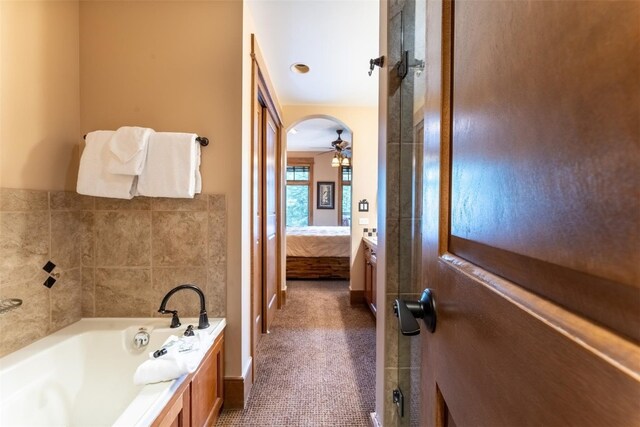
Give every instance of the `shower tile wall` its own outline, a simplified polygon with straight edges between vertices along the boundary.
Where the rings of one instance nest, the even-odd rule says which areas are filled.
[[[386,192],[386,285],[385,344],[384,407],[383,426],[412,426],[420,424],[419,402],[420,354],[420,337],[404,337],[398,330],[398,321],[393,312],[394,299],[417,300],[424,285],[421,279],[421,243],[423,137],[424,136],[421,101],[424,95],[419,89],[419,79],[423,78],[418,68],[418,58],[422,58],[419,32],[425,29],[417,27],[416,0],[399,0],[388,3],[388,89],[386,127],[387,131],[386,159],[387,189],[398,189]],[[392,391],[400,387],[405,397],[405,417],[400,417],[392,400]],[[408,51],[410,67],[404,79],[398,77],[395,64],[402,60],[402,51]]]
[[[207,311],[211,317],[225,316],[226,300],[226,203],[224,195],[200,195],[193,199],[135,198],[131,200],[105,199],[81,196],[75,193],[0,189],[0,298],[19,298],[24,301],[21,307],[0,316],[0,356],[9,353],[84,317],[137,317],[160,316],[156,311],[164,294],[177,284],[192,283],[202,288],[207,298]],[[182,291],[171,298],[171,308],[178,310],[181,316],[197,316],[199,312],[197,295]],[[49,259],[56,264],[54,272],[61,275],[50,289],[42,285],[49,276],[42,268]]]
[[[82,210],[85,206],[86,199],[71,193],[0,189],[0,298],[18,298],[23,300],[22,306],[0,316],[0,356],[9,353],[80,319],[82,314],[81,267],[81,248],[78,244],[83,232]],[[42,285],[50,275],[42,269],[49,259],[57,265],[52,273],[60,273],[60,277],[50,289]]]

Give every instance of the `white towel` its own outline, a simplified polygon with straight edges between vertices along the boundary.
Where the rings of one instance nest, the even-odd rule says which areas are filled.
[[[152,197],[187,198],[193,198],[197,189],[197,181],[196,177],[199,172],[200,154],[200,145],[195,141],[196,134],[180,133],[171,133],[157,132],[150,136],[146,165],[138,180],[137,194]]]
[[[109,142],[109,146],[110,150],[113,155],[109,160],[108,165],[108,171],[113,174],[134,175],[140,175],[144,167],[147,155],[148,141],[154,130],[149,128],[135,127],[121,127],[115,133]]]
[[[201,193],[202,191],[202,179],[200,170],[201,160],[201,147],[199,143],[197,143],[196,146],[197,165],[195,173],[195,193]]]
[[[162,347],[167,349],[167,353],[157,358],[152,357],[154,352],[149,352],[149,359],[142,363],[137,369],[134,375],[134,384],[139,385],[148,384],[176,379],[185,374],[195,372],[203,357],[205,348],[201,343],[201,335],[197,334],[191,337],[183,337],[179,338],[172,335],[166,340]]]
[[[110,174],[107,170],[107,164],[109,159],[112,155],[109,149],[108,143],[113,135],[114,131],[95,131],[86,135],[86,145],[81,157],[78,176],[77,191],[80,194],[103,197],[117,198],[122,199],[131,199],[133,196],[133,190],[134,176]]]

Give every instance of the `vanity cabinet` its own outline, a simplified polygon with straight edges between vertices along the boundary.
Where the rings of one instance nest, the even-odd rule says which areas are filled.
[[[368,240],[364,240],[365,250],[365,272],[364,276],[365,278],[364,295],[366,304],[371,310],[375,316],[377,311],[376,304],[376,278],[377,268],[376,245]]]
[[[224,332],[222,332],[206,354],[197,370],[193,373],[187,376],[176,392],[152,425],[154,427],[198,427],[215,425],[222,406],[223,398],[223,356]]]

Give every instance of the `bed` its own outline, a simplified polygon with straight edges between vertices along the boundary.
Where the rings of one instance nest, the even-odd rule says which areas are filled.
[[[351,244],[350,227],[308,226],[310,227],[286,227],[286,246],[287,262],[286,275],[287,279],[315,279],[348,280],[350,276],[350,258]]]

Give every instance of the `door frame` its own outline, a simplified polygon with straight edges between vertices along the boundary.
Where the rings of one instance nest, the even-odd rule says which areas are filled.
[[[262,218],[264,218],[264,203],[260,202],[261,206],[256,206],[255,199],[256,192],[263,190],[262,186],[264,170],[261,166],[262,147],[258,144],[264,145],[264,139],[260,133],[263,132],[263,124],[267,122],[258,114],[259,110],[266,108],[274,118],[277,126],[276,149],[276,232],[279,236],[276,247],[276,281],[277,289],[276,296],[278,309],[282,307],[281,283],[282,279],[281,256],[284,245],[283,238],[283,212],[282,207],[283,193],[283,156],[282,135],[283,123],[281,109],[267,72],[267,68],[256,39],[255,34],[251,34],[251,56],[252,60],[251,81],[251,210],[252,217],[251,228],[252,243],[257,230],[255,224],[255,213],[260,209]],[[254,336],[254,320],[253,315],[255,307],[254,294],[255,279],[254,272],[258,263],[252,245],[251,256],[251,306],[249,313],[251,328],[251,357],[253,361],[257,354],[257,341]],[[257,182],[259,189],[255,185],[255,175],[257,171],[261,174]],[[255,381],[255,363],[252,363],[252,376]],[[264,233],[264,225],[260,224],[261,232]],[[263,286],[262,299],[264,298],[264,283]],[[264,254],[264,245],[260,251]],[[261,311],[264,304],[261,300]],[[264,334],[264,319],[262,329]]]

